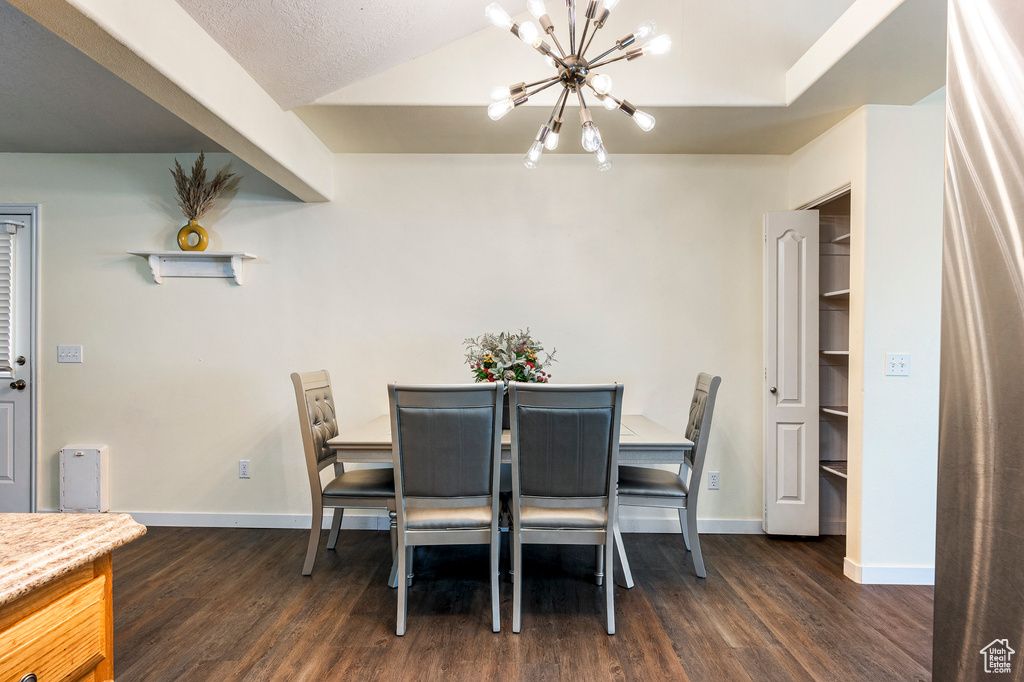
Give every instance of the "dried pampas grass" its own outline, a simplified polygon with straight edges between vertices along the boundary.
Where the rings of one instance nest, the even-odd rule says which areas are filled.
[[[175,182],[177,202],[185,217],[190,220],[197,220],[211,210],[219,197],[237,188],[241,178],[230,172],[230,163],[219,170],[211,181],[206,182],[205,156],[201,151],[191,170],[191,175],[186,174],[179,162],[175,159],[175,167],[170,170]]]

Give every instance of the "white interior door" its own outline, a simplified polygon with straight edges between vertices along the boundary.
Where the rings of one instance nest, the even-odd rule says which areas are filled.
[[[764,219],[765,325],[765,439],[763,531],[772,534],[816,536],[819,531],[818,433],[819,429],[818,324],[819,229],[818,210],[767,212]]]
[[[33,303],[36,209],[0,206],[0,512],[33,512],[36,506],[33,439],[34,347],[34,324]]]

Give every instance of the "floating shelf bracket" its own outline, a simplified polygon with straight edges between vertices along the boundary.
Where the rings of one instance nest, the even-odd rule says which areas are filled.
[[[156,283],[162,285],[164,277],[216,277],[233,278],[238,285],[243,285],[245,277],[245,261],[256,259],[255,255],[241,252],[132,251],[126,251],[130,255],[136,255],[147,260]]]

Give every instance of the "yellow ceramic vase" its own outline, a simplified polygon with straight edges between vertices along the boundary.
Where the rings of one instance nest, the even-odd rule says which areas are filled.
[[[208,246],[209,240],[209,236],[206,230],[195,220],[189,220],[188,223],[179,230],[177,237],[178,244],[181,250],[186,251],[205,251]],[[189,243],[189,239],[193,234],[197,236],[197,241],[194,245]]]

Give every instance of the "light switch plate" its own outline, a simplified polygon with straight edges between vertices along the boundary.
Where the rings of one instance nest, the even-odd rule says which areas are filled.
[[[886,355],[886,376],[909,376],[909,354],[903,353],[890,353]]]
[[[78,345],[58,345],[58,363],[82,363],[82,346]]]

